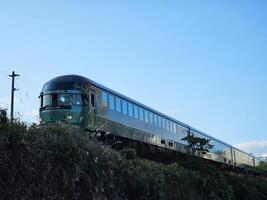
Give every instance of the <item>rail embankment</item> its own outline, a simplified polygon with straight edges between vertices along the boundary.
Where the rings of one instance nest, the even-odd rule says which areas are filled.
[[[41,128],[37,127],[27,128],[21,124],[7,125],[1,124],[0,129],[0,195],[1,199],[110,199],[118,200],[133,199],[139,200],[152,199],[158,200],[183,199],[193,200],[204,199],[225,199],[260,200],[267,199],[267,181],[260,178],[224,173],[208,165],[197,170],[186,169],[179,164],[165,165],[137,158],[133,150],[129,150],[119,153],[92,143],[87,135],[83,132],[73,127],[68,127],[50,126]]]

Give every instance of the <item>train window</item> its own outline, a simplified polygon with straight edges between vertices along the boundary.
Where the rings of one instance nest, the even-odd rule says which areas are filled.
[[[149,123],[147,122],[149,122],[149,115],[147,110],[144,110],[145,118],[145,122]]]
[[[127,113],[127,102],[124,100],[122,100],[122,111],[124,115],[127,115],[128,111]]]
[[[149,118],[150,124],[154,125],[153,124],[153,113],[149,112]]]
[[[144,112],[143,108],[139,107],[139,119],[143,121],[144,119]]]
[[[173,143],[171,142],[170,142],[167,144],[171,147],[173,147]]]
[[[173,123],[173,131],[176,135],[177,132],[176,125],[176,123]]]
[[[82,105],[83,99],[82,101],[82,96],[78,94],[74,94],[73,97],[73,105],[76,105],[74,106],[78,105],[77,106]]]
[[[121,112],[121,99],[118,97],[116,97],[116,110],[117,112]]]
[[[43,98],[43,107],[44,107],[52,105],[52,96],[50,95],[44,95]]]
[[[179,133],[179,128],[180,128],[179,124],[176,124],[176,133]]]
[[[108,100],[107,93],[106,92],[102,92],[102,106],[107,107],[108,105]]]
[[[154,121],[154,125],[157,126],[157,115],[155,114],[153,114]]]
[[[81,95],[79,94],[74,94],[73,97],[73,105],[78,106],[83,105],[83,100]]]
[[[162,128],[165,129],[166,129],[166,122],[165,118],[162,118]]]
[[[58,105],[58,101],[57,96],[59,95],[55,94],[52,94],[52,105]]]
[[[134,117],[137,119],[139,119],[138,106],[136,105],[134,105]]]
[[[133,104],[128,102],[128,115],[131,117],[133,117]]]
[[[114,96],[109,94],[109,108],[112,110],[116,109],[115,108]]]
[[[170,122],[170,131],[172,134],[173,130],[173,122]]]
[[[167,131],[170,131],[170,123],[167,119],[166,121],[166,127]]]
[[[162,125],[162,119],[159,115],[158,117],[158,125],[161,129]]]
[[[88,106],[89,102],[88,97],[84,95],[80,96],[82,97],[82,103],[84,106]]]
[[[72,103],[72,95],[68,94],[58,94],[58,105],[61,105],[59,106],[64,105],[71,105]]]
[[[161,140],[161,144],[165,145],[166,143],[166,141],[162,139]]]

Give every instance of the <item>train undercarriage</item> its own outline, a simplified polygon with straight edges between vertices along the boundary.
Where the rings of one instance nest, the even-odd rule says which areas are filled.
[[[267,178],[267,173],[260,170],[256,170],[253,168],[244,168],[214,161],[183,153],[160,147],[142,142],[133,140],[119,136],[114,135],[109,132],[97,131],[99,132],[91,132],[92,138],[91,136],[92,141],[97,143],[101,145],[106,148],[110,148],[119,152],[123,152],[130,149],[134,149],[137,157],[144,159],[161,163],[167,165],[177,163],[183,167],[193,170],[197,170],[197,171],[205,169],[206,165],[211,166],[226,173],[232,173],[245,175],[250,176],[257,176]]]

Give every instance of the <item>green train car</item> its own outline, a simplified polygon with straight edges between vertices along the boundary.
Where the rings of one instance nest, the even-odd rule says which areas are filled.
[[[249,167],[256,167],[260,165],[261,160],[226,143],[204,133],[190,126],[153,109],[110,89],[82,76],[74,75],[67,75],[57,77],[47,82],[44,86],[40,95],[41,104],[40,109],[40,113],[41,123],[47,123],[60,121],[77,125],[82,127],[92,132],[110,133],[110,134],[133,141],[144,143],[157,147],[183,153],[188,153],[186,149],[187,142],[180,140],[190,134],[203,138],[207,138],[214,147],[208,153],[204,155],[204,158],[221,163],[242,168]]]

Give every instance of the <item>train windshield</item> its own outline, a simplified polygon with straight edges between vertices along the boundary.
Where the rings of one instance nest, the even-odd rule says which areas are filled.
[[[68,94],[58,94],[58,98],[57,96],[58,101],[59,102],[57,102],[59,106],[64,105],[68,106],[66,105],[72,105],[73,97],[72,95]]]
[[[57,106],[69,106],[73,105],[78,106],[87,106],[88,104],[88,97],[85,96],[80,94],[50,94],[48,95],[43,95],[41,98],[41,106],[42,108],[46,107]]]

